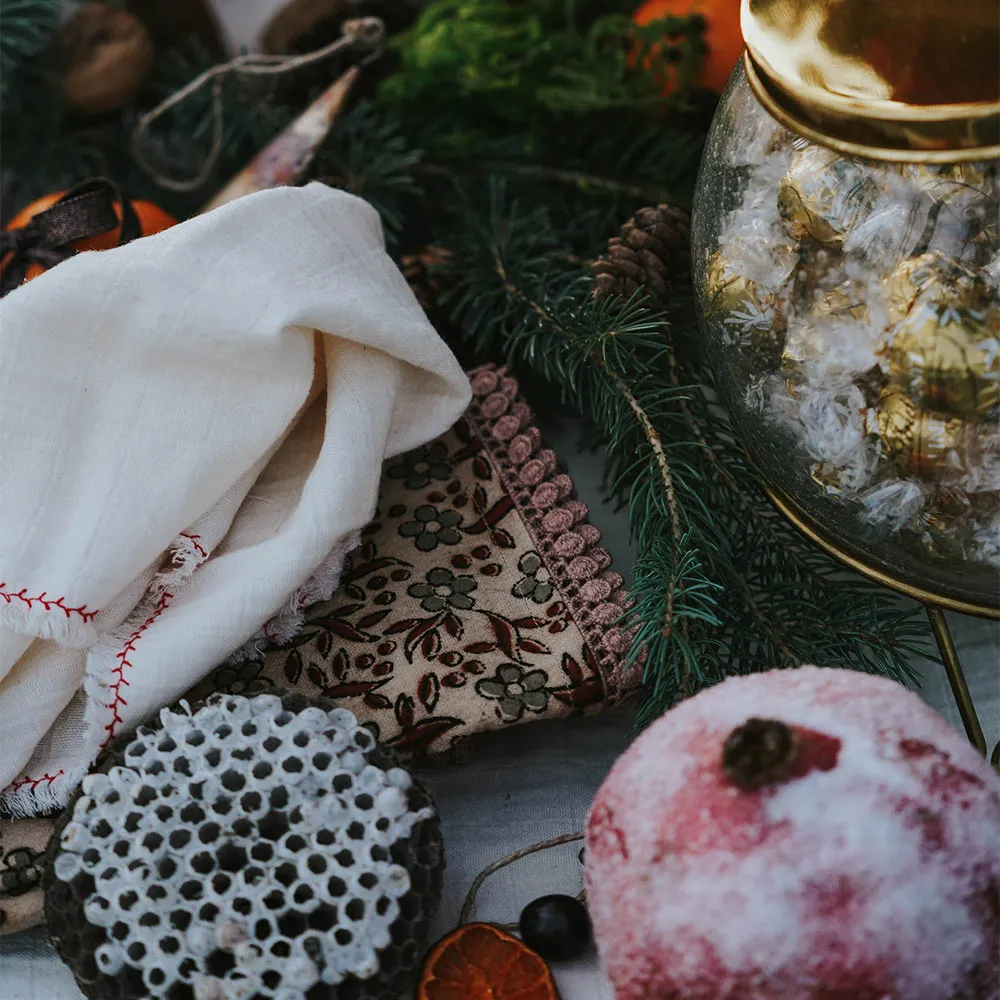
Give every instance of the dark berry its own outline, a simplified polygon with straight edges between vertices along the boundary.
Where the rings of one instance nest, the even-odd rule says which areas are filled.
[[[577,957],[587,949],[591,938],[591,926],[589,916],[583,904],[573,897],[557,894],[538,898],[527,905],[520,915],[519,931],[524,942],[546,960],[565,960]]]

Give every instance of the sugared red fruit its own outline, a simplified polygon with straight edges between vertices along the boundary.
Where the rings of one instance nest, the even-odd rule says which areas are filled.
[[[585,906],[574,897],[558,894],[540,897],[527,905],[520,914],[519,927],[522,940],[546,960],[563,961],[578,957],[587,949],[591,938],[591,925]]]
[[[492,925],[481,923],[469,923],[461,926],[440,940],[425,960],[417,995],[418,1000],[560,1000],[551,972],[545,962],[525,944],[512,935]]]
[[[1000,870],[1000,780],[975,750],[917,697],[894,683],[849,671],[807,667],[731,679],[678,705],[650,728],[615,765],[592,804],[585,843],[587,898],[597,946],[618,1000],[997,1000]]]
[[[633,14],[635,22],[642,26],[670,16],[681,17],[699,15],[704,23],[704,40],[708,50],[697,82],[719,94],[724,89],[731,73],[742,54],[743,42],[740,25],[740,0],[645,0]]]

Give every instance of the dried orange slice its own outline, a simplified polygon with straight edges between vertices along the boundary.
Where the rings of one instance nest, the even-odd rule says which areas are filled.
[[[425,960],[416,1000],[559,1000],[559,994],[550,970],[544,960],[516,937],[490,924],[470,923],[461,926],[440,940]]]

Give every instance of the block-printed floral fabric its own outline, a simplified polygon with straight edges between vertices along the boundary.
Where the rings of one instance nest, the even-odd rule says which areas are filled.
[[[444,436],[386,465],[376,520],[365,530],[362,546],[348,558],[336,597],[309,609],[301,632],[287,646],[266,648],[262,658],[222,666],[206,687],[246,693],[281,687],[338,699],[376,730],[381,740],[404,755],[443,754],[476,732],[541,719],[593,711],[630,693],[637,678],[622,667],[628,639],[617,626],[625,607],[621,576],[609,571],[610,559],[553,453],[543,448],[529,409],[518,397],[516,382],[502,370],[488,368],[472,373],[474,400],[466,416]]]

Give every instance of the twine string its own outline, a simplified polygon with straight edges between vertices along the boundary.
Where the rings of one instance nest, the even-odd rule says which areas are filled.
[[[221,154],[223,129],[222,85],[228,75],[260,76],[285,74],[320,61],[336,53],[352,47],[365,53],[359,64],[364,65],[383,54],[386,33],[385,24],[380,18],[366,17],[344,20],[340,37],[316,50],[298,55],[244,53],[228,61],[208,68],[140,117],[132,133],[131,146],[133,156],[140,167],[161,186],[174,191],[185,192],[196,190],[206,182]],[[155,121],[210,82],[212,86],[212,138],[210,148],[199,171],[192,177],[180,178],[164,173],[147,156],[149,131]]]
[[[584,830],[572,833],[561,835],[523,848],[487,865],[476,877],[471,884],[459,915],[459,925],[467,923],[474,909],[476,897],[483,883],[489,875],[529,855],[554,847],[584,839]],[[518,922],[498,925],[506,929],[517,929]],[[579,900],[584,901],[584,892],[577,894]]]

